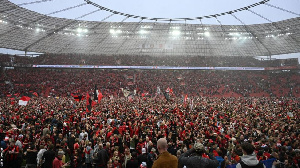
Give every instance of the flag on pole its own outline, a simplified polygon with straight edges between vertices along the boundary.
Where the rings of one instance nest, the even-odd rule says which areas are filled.
[[[94,94],[94,101],[95,101],[99,103],[100,103],[103,97],[103,96],[100,90],[97,89],[97,85],[95,85]]]
[[[161,91],[160,86],[157,86],[157,92],[156,90],[157,95],[160,95]]]
[[[80,95],[82,96],[75,95],[72,93],[71,95],[74,99],[75,101],[80,102],[78,101],[84,100],[84,96]]]
[[[33,92],[32,94],[37,97],[38,97],[38,96],[37,92]]]
[[[130,91],[127,89],[125,89],[121,88],[122,91],[124,95],[125,98],[126,96],[126,98],[130,95]]]
[[[91,112],[92,102],[92,101],[89,94],[87,92],[86,97],[86,110],[87,112]]]
[[[192,98],[191,100],[190,103],[190,110],[193,110],[194,103]]]
[[[172,95],[173,95],[173,89],[171,87],[169,90],[169,94]]]
[[[19,105],[26,106],[28,102],[30,99],[30,97],[26,96],[25,96],[21,97],[21,99],[19,101]]]
[[[168,102],[170,100],[169,93],[168,92],[164,92],[164,96]]]
[[[188,98],[188,97],[187,93],[184,98],[184,103],[186,103]]]
[[[99,92],[97,88],[97,85],[95,85],[94,94],[94,101],[98,102],[96,101],[98,101],[98,96]]]

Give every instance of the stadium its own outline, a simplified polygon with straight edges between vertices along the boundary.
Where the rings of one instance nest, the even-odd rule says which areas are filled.
[[[198,2],[174,2],[177,6],[170,3],[153,0],[153,2],[119,1],[102,2],[95,0],[40,0],[34,1],[0,0],[0,103],[1,167],[84,168],[104,168],[117,167],[130,168],[141,167],[145,168],[168,167],[191,168],[195,167],[208,168],[262,167],[269,168],[299,168],[300,151],[299,147],[300,71],[299,59],[300,47],[300,1],[292,0],[283,3],[279,0],[253,0],[246,2],[239,2],[235,0],[224,2],[215,1],[208,7]],[[255,164],[248,164],[247,159],[251,156]],[[175,10],[175,15],[169,15],[168,11]],[[165,8],[159,9],[158,1]]]

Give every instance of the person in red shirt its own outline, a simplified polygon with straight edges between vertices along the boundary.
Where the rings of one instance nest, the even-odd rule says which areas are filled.
[[[11,167],[13,168],[19,166],[15,163],[17,163],[17,157],[19,153],[19,148],[16,144],[15,146],[15,141],[11,141],[9,146],[4,150],[5,155],[4,156],[4,166],[7,167]]]
[[[53,161],[53,168],[62,168],[70,165],[69,162],[65,164],[63,164],[62,159],[62,158],[64,154],[65,153],[61,150],[59,150],[57,155]]]
[[[79,149],[80,145],[79,144],[79,139],[77,137],[75,140],[74,147],[74,151]]]

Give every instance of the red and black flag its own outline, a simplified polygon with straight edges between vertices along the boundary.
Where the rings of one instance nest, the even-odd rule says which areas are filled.
[[[84,100],[84,96],[80,95],[81,96],[72,94],[71,95],[74,99],[74,100],[78,102],[82,100]]]

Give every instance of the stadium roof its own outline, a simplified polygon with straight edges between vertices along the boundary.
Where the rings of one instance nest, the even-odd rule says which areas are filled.
[[[198,17],[183,18],[177,19],[184,22],[176,22],[176,19],[170,18],[145,18],[142,16],[132,15],[103,7],[96,4],[94,10],[88,11],[84,14],[74,19],[69,19],[54,17],[32,11],[22,7],[22,4],[17,5],[7,0],[0,0],[0,47],[26,51],[46,53],[53,53],[102,54],[112,55],[116,54],[168,56],[268,56],[300,52],[300,17],[290,18],[282,21],[274,22],[251,9],[257,3],[234,10],[216,14]],[[235,13],[246,10],[270,23],[247,25]],[[87,21],[79,19],[103,10],[111,13],[100,21]],[[240,25],[226,25],[219,20],[219,16],[229,15],[238,21]],[[121,15],[126,18],[117,22],[110,22],[106,20],[113,15]],[[216,20],[218,24],[214,25],[210,24],[204,24],[201,20],[205,18],[211,18]],[[299,14],[273,5],[273,8],[299,16]],[[83,3],[73,7],[83,6],[87,4],[91,5],[92,1],[84,0],[88,3]],[[138,18],[137,22],[124,22],[128,18],[133,19]],[[198,24],[188,24],[191,19],[198,21]],[[268,0],[260,1],[268,4]]]

